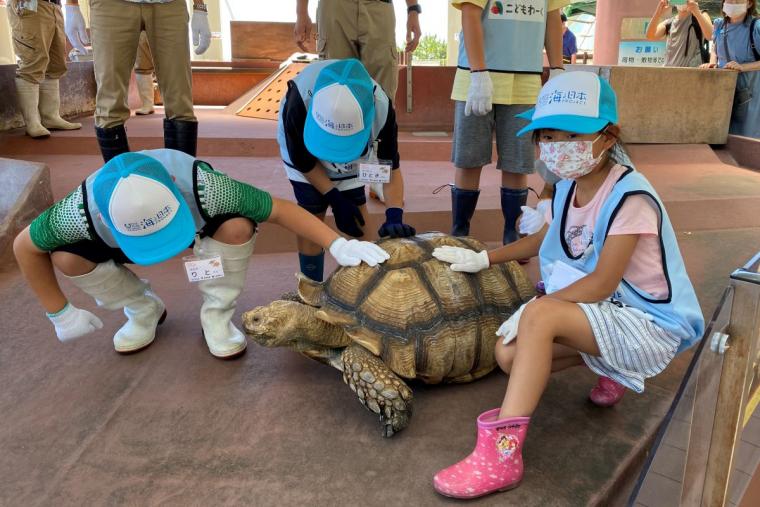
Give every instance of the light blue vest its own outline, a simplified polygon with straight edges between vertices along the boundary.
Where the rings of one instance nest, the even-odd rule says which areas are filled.
[[[490,0],[483,10],[481,20],[483,28],[486,67],[491,72],[502,72],[539,74],[543,73],[543,52],[546,28],[548,0],[523,0],[516,2],[497,0]],[[466,70],[470,70],[464,39],[464,34],[460,31],[458,67]]]
[[[661,200],[645,177],[633,169],[629,169],[618,180],[602,207],[594,229],[593,247],[588,254],[574,257],[565,241],[563,232],[567,213],[576,183],[571,180],[563,180],[557,183],[552,204],[553,218],[539,252],[542,279],[548,279],[548,269],[557,259],[586,273],[593,272],[602,250],[611,224],[627,197],[634,195],[643,195],[649,197],[656,207],[660,218],[659,236],[665,277],[668,285],[668,298],[659,300],[655,299],[649,294],[623,279],[612,297],[616,300],[652,315],[656,324],[681,339],[679,352],[690,347],[700,340],[704,331],[704,321],[695,292],[686,272],[673,228]]]
[[[324,60],[310,63],[293,80],[301,96],[307,111],[311,102],[314,88],[319,74],[323,68],[335,62],[337,60]],[[280,149],[281,156],[285,164],[285,169],[289,179],[293,181],[308,183],[303,173],[292,167],[292,163],[288,152],[283,117],[283,112],[286,102],[286,97],[282,98],[278,118],[278,127],[277,138]],[[375,106],[375,114],[370,138],[372,141],[377,140],[387,120],[389,108],[389,98],[378,84],[373,79]],[[326,161],[320,161],[328,176],[333,181],[353,180],[356,187],[363,186],[363,183],[358,182],[358,164],[351,163],[345,164],[338,164]],[[347,190],[351,185],[340,189]]]
[[[137,153],[149,156],[161,162],[176,183],[190,210],[196,225],[196,231],[200,231],[206,223],[199,210],[195,191],[193,178],[195,158],[180,151],[168,149],[143,150]],[[100,169],[90,175],[85,181],[85,189],[87,210],[91,224],[102,241],[112,248],[119,248],[110,229],[103,221],[100,216],[100,211],[93,194],[93,183],[100,171]]]

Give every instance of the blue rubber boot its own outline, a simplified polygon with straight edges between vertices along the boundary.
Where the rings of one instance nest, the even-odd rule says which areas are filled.
[[[323,281],[324,261],[324,250],[322,253],[315,255],[306,255],[299,252],[299,259],[300,269],[302,273],[311,279],[319,282]]]
[[[452,224],[451,235],[456,236],[468,236],[470,231],[470,221],[474,214],[479,196],[480,190],[469,190],[452,187],[451,191],[452,195]]]
[[[520,238],[516,228],[516,221],[521,213],[521,207],[526,205],[528,193],[528,189],[512,189],[501,187],[501,207],[505,222],[503,234],[503,244],[505,245],[513,242]]]

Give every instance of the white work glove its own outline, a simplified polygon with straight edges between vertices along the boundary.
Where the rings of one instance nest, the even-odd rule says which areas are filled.
[[[72,46],[83,54],[88,54],[85,45],[91,44],[86,28],[85,22],[79,5],[64,5],[64,15],[65,33]]]
[[[551,68],[550,71],[549,76],[549,80],[550,80],[559,75],[565,72],[565,68]]]
[[[536,299],[536,296],[529,301],[520,306],[514,314],[500,326],[496,332],[496,335],[503,338],[502,344],[507,345],[517,336],[519,321],[524,308],[530,303]]]
[[[372,267],[383,263],[390,257],[388,253],[377,245],[373,243],[354,239],[350,240],[340,237],[333,242],[329,248],[330,253],[341,266],[356,266],[363,262]]]
[[[522,214],[518,225],[518,229],[520,234],[530,235],[539,232],[546,222],[545,214],[547,209],[551,204],[551,200],[546,199],[539,201],[535,209],[528,206],[521,206]]]
[[[86,310],[80,309],[69,303],[67,303],[63,310],[53,315],[46,314],[55,327],[55,331],[58,338],[61,342],[66,342],[85,335],[103,327],[103,323],[97,316]]]
[[[195,48],[195,53],[199,55],[203,54],[209,47],[211,40],[211,34],[207,12],[197,10],[193,10],[193,13],[191,21],[191,31]]]
[[[465,248],[448,246],[443,246],[434,249],[433,256],[440,261],[450,263],[450,267],[452,271],[472,273],[476,273],[482,270],[487,269],[490,265],[487,251],[476,252]]]
[[[465,115],[468,116],[472,114],[479,116],[485,115],[492,110],[493,90],[492,80],[488,71],[470,72],[470,83],[465,108]]]

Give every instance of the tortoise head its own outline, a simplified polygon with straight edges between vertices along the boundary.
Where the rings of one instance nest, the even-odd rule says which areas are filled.
[[[293,301],[277,300],[266,306],[257,307],[243,314],[242,319],[246,334],[259,344],[268,347],[279,347],[292,345],[301,337],[297,331],[297,323],[304,315],[303,311],[308,306]]]

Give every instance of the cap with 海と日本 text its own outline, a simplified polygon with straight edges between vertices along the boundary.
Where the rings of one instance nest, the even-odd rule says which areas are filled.
[[[374,84],[362,63],[355,59],[339,60],[323,68],[317,77],[304,128],[304,142],[308,151],[318,159],[335,163],[349,163],[359,158],[368,144],[375,115]]]
[[[159,161],[149,156],[137,153],[123,153],[113,158],[101,168],[93,183],[93,195],[104,222],[110,229],[119,247],[129,259],[137,264],[148,265],[167,260],[190,246],[196,234],[196,226],[188,205],[171,176]]]
[[[540,129],[552,129],[584,134],[599,132],[609,124],[617,124],[618,120],[616,95],[609,83],[595,73],[583,71],[573,71],[560,74],[547,82],[542,88],[535,107],[517,116],[532,121],[517,133],[518,137],[528,132]]]

